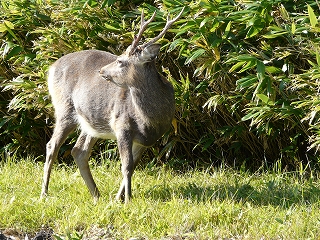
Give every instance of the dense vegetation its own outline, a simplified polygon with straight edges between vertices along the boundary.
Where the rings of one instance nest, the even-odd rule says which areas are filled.
[[[156,19],[145,33],[145,38],[151,38],[163,28],[168,13],[175,15],[185,6],[184,14],[161,41],[162,50],[158,60],[159,69],[175,85],[177,110],[176,115],[178,130],[176,135],[173,128],[158,145],[150,150],[149,157],[157,156],[154,162],[165,162],[178,166],[193,166],[197,164],[219,164],[224,163],[236,166],[260,166],[264,164],[277,164],[282,167],[313,166],[318,164],[317,152],[320,142],[319,97],[320,83],[320,27],[318,19],[320,13],[318,1],[310,0],[282,1],[278,0],[244,1],[218,0],[214,1],[198,0],[129,1],[99,0],[64,1],[22,0],[1,1],[0,14],[1,59],[0,70],[1,91],[0,100],[0,151],[7,156],[17,151],[20,155],[31,154],[44,157],[46,143],[50,137],[53,123],[53,111],[47,91],[46,74],[49,65],[64,54],[85,49],[95,48],[121,54],[131,42],[139,26],[141,9],[149,18],[153,11],[157,11]],[[97,146],[97,150],[101,150],[107,157],[116,156],[115,143],[102,141]],[[75,137],[71,136],[61,151],[62,155],[67,156]]]

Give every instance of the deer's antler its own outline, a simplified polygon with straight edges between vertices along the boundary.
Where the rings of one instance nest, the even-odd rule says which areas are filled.
[[[184,6],[183,8],[178,15],[174,18],[170,20],[169,18],[169,14],[167,17],[167,21],[165,26],[163,30],[161,31],[159,35],[152,39],[148,42],[143,44],[139,47],[144,48],[154,43],[163,37],[168,30],[174,22],[176,22],[181,16],[184,10]]]
[[[138,44],[142,37],[143,33],[146,29],[149,23],[154,20],[156,14],[156,10],[153,14],[151,18],[147,21],[144,20],[144,13],[142,10],[141,17],[141,25],[138,33],[139,34],[134,37],[134,41],[132,42],[131,47],[130,54],[133,54],[137,48],[138,46]],[[140,49],[142,49],[154,43],[164,36],[165,32],[166,33],[173,23],[177,21],[181,16],[184,10],[184,6],[183,8],[178,15],[174,18],[170,20],[169,18],[169,14],[167,17],[167,21],[165,26],[158,36],[152,39],[148,42],[143,44],[144,45],[139,46]]]
[[[135,50],[138,45],[139,42],[143,34],[143,33],[146,29],[149,23],[154,20],[156,13],[156,11],[154,12],[152,16],[149,20],[145,22],[144,17],[144,12],[142,9],[141,18],[141,23],[140,28],[138,33],[139,34],[134,37],[134,40],[131,45],[131,49],[130,54],[132,54]]]

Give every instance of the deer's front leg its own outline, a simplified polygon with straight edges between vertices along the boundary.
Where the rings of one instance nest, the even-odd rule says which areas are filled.
[[[132,150],[132,139],[130,131],[123,131],[117,135],[118,147],[120,155],[122,167],[121,167],[123,178],[123,179],[118,192],[115,199],[123,201],[127,204],[131,198],[132,195],[131,190],[131,179],[134,169],[134,164]]]
[[[132,149],[133,159],[134,167],[133,172],[139,162],[141,158],[143,153],[146,148],[145,146],[138,144],[134,142],[133,143]],[[121,184],[118,192],[117,195],[116,199],[119,200],[124,201],[125,193],[125,181],[123,180]]]

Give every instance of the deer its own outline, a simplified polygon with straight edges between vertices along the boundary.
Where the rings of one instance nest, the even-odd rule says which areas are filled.
[[[44,170],[41,194],[41,198],[45,198],[48,194],[48,186],[53,163],[57,159],[59,150],[69,134],[79,128],[80,132],[75,144],[71,150],[71,154],[75,161],[82,177],[93,198],[94,202],[98,201],[100,194],[89,167],[88,161],[92,148],[98,139],[116,139],[121,162],[122,181],[116,196],[116,200],[127,203],[132,199],[131,183],[134,170],[146,149],[151,146],[169,130],[174,117],[175,107],[174,89],[171,83],[159,73],[156,67],[156,59],[160,51],[161,44],[155,43],[164,36],[173,23],[179,19],[184,9],[176,17],[171,20],[168,13],[166,24],[158,36],[145,43],[138,45],[149,23],[153,21],[156,15],[156,10],[149,20],[145,22],[143,10],[141,14],[140,30],[124,53],[118,56],[102,50],[84,50],[64,55],[51,65],[48,71],[48,89],[54,109],[55,125],[51,138],[46,146],[46,159],[44,165]]]

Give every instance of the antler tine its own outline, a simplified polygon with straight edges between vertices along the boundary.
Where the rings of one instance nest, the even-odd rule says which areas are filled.
[[[167,17],[167,22],[164,28],[157,37],[156,37],[152,39],[148,42],[142,45],[141,48],[143,48],[152,44],[159,40],[160,38],[164,36],[164,35],[174,22],[176,22],[181,16],[183,12],[185,7],[183,7],[179,14],[174,18],[171,21],[169,18],[169,14]]]
[[[149,23],[153,21],[155,17],[156,13],[156,10],[153,14],[151,18],[147,21],[144,20],[144,12],[142,9],[141,17],[141,21],[140,28],[138,33],[139,34],[134,37],[134,40],[131,45],[131,49],[130,53],[132,54],[136,48],[143,34],[143,33],[146,29]]]

